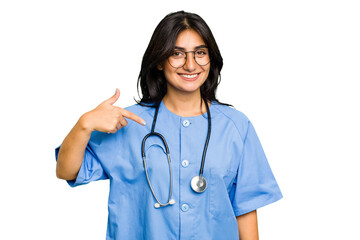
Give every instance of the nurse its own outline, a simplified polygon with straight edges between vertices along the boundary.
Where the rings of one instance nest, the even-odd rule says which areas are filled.
[[[195,14],[182,11],[166,15],[156,28],[144,55],[138,81],[142,95],[137,103],[124,109],[113,105],[121,94],[117,88],[115,94],[94,109],[82,115],[79,120],[55,152],[57,161],[56,173],[58,178],[67,180],[68,184],[73,187],[104,179],[109,179],[110,187],[108,207],[109,215],[106,239],[206,239],[247,240],[258,239],[257,209],[283,198],[252,124],[243,113],[218,100],[215,93],[220,80],[220,74],[223,64],[220,52],[210,29],[201,17]],[[201,190],[196,192],[191,183],[194,176],[206,181],[194,184]],[[159,133],[162,137],[151,135],[143,142],[144,137],[152,131]]]

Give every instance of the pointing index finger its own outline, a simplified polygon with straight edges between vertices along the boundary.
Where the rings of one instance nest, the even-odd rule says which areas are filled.
[[[125,109],[121,109],[121,112],[124,117],[131,119],[135,121],[144,126],[146,125],[146,122],[141,118],[135,114]]]

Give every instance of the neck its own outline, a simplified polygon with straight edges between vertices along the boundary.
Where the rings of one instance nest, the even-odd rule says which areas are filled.
[[[163,102],[166,107],[172,112],[180,116],[185,117],[199,116],[207,112],[206,108],[205,103],[201,97],[200,92],[200,91],[195,92],[190,94],[186,94],[173,92],[169,91],[171,92],[167,92],[163,99]],[[208,102],[208,106],[210,106],[210,102]]]

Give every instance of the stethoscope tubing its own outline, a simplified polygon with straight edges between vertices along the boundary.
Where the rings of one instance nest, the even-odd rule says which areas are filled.
[[[205,105],[207,110],[208,122],[208,131],[206,141],[204,147],[202,159],[201,164],[199,176],[201,178],[203,174],[203,172],[205,161],[206,154],[209,141],[211,133],[211,116],[208,104],[206,100],[204,98]]]
[[[160,104],[160,102],[156,108],[152,125],[151,132],[146,135],[143,139],[142,144],[142,155],[143,163],[147,180],[152,194],[157,202],[155,204],[155,208],[163,207],[165,206],[174,204],[176,202],[171,198],[172,194],[172,188],[173,184],[172,177],[171,160],[169,150],[167,143],[165,139],[161,134],[154,131]],[[164,144],[168,161],[169,166],[170,178],[170,186],[168,202],[166,203],[161,203],[156,196],[150,181],[148,174],[146,164],[145,147],[146,139],[151,136],[156,136],[160,138]],[[209,141],[211,133],[211,116],[208,104],[204,97],[204,101],[206,106],[208,118],[208,130],[203,152],[199,176],[195,176],[191,181],[191,186],[194,191],[198,193],[205,191],[207,184],[205,178],[203,178],[203,172],[205,161],[206,154]]]
[[[142,155],[143,163],[147,180],[148,183],[153,196],[157,202],[155,205],[156,208],[163,207],[174,203],[175,202],[171,200],[172,192],[172,184],[173,186],[172,176],[171,161],[169,149],[167,143],[165,139],[161,134],[154,131],[158,113],[159,107],[159,105],[156,109],[152,126],[151,132],[146,135],[143,139],[142,144]],[[160,138],[164,144],[168,161],[169,166],[170,178],[170,186],[168,202],[166,203],[161,203],[157,197],[156,196],[150,181],[148,174],[146,165],[145,146],[146,141],[149,136],[156,136]]]
[[[144,154],[143,156],[143,163],[147,180],[152,193],[154,197],[159,205],[158,207],[163,207],[172,204],[171,200],[172,192],[172,184],[173,186],[172,180],[172,176],[171,161],[169,152],[167,151],[166,155],[167,155],[168,162],[169,166],[170,178],[170,186],[168,202],[166,203],[161,203],[156,196],[153,189],[148,175],[145,158],[146,158]],[[146,135],[145,140],[145,142],[147,138],[152,135],[155,135],[160,137],[163,138],[163,136],[157,133],[150,133]],[[145,144],[144,142],[143,140],[143,144]]]

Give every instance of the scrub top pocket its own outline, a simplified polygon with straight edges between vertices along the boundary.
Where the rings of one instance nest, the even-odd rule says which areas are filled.
[[[229,195],[229,192],[232,186],[235,179],[236,173],[226,169],[226,174],[222,175],[217,169],[210,169],[209,199],[209,210],[212,216],[217,217],[235,217],[234,213]]]

